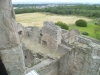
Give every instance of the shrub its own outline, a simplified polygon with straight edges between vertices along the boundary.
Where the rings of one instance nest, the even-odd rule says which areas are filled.
[[[80,19],[78,20],[74,23],[78,26],[83,27],[87,27],[87,22],[84,20]]]
[[[95,35],[98,40],[100,40],[100,28],[99,26],[97,31],[95,31]]]
[[[89,35],[89,33],[87,32],[82,32],[83,35]]]
[[[67,26],[68,25],[60,21],[59,21],[55,23],[56,25],[62,27],[60,28],[68,30],[69,27]]]

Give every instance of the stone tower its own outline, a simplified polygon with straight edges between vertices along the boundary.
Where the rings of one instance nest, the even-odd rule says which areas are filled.
[[[45,21],[44,23],[44,27],[42,29],[42,42],[41,40],[42,44],[48,45],[46,46],[50,48],[50,49],[57,50],[58,49],[58,45],[61,44],[61,40],[62,36],[61,37],[62,32],[61,28],[57,26],[52,22]]]
[[[8,74],[9,75],[25,75],[25,67],[23,53],[22,47],[19,40],[20,40],[19,37],[18,33],[17,24],[15,20],[15,15],[13,9],[11,0],[0,0],[0,60],[2,60],[2,64],[3,63]]]

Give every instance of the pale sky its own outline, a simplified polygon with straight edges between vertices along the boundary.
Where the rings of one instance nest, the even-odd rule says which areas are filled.
[[[50,3],[48,2],[53,3],[100,3],[100,0],[12,0],[13,3]]]

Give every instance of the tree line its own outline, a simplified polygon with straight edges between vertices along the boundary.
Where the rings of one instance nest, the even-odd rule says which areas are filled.
[[[38,8],[19,8],[15,9],[15,13],[17,14],[26,13],[39,12],[47,12],[56,14],[67,15],[76,15],[90,17],[99,17],[100,15],[100,5],[94,5],[82,4],[79,4],[75,5],[61,5],[52,7]]]
[[[30,7],[41,6],[45,6],[49,4],[13,4],[13,7],[18,7],[19,8],[26,7]]]

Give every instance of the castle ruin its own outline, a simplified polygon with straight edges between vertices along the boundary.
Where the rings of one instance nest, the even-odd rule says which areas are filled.
[[[25,70],[24,57],[23,53],[22,46],[20,43],[20,37],[19,39],[17,24],[15,20],[15,15],[13,9],[11,0],[0,0],[0,58],[1,62],[0,63],[4,64],[6,71],[8,75],[25,75]],[[1,69],[2,71],[2,67],[0,67]]]
[[[39,28],[35,26],[33,27],[31,26],[27,27],[23,27],[20,23],[16,23],[15,16],[11,2],[11,0],[0,0],[0,75],[2,74],[9,75],[29,75],[27,74],[34,70],[40,75],[100,75],[100,41],[99,41],[95,39],[91,38],[81,35],[79,31],[77,29],[73,29],[69,31],[67,30],[62,29],[56,25],[52,22],[45,21],[43,26],[42,29]]]

